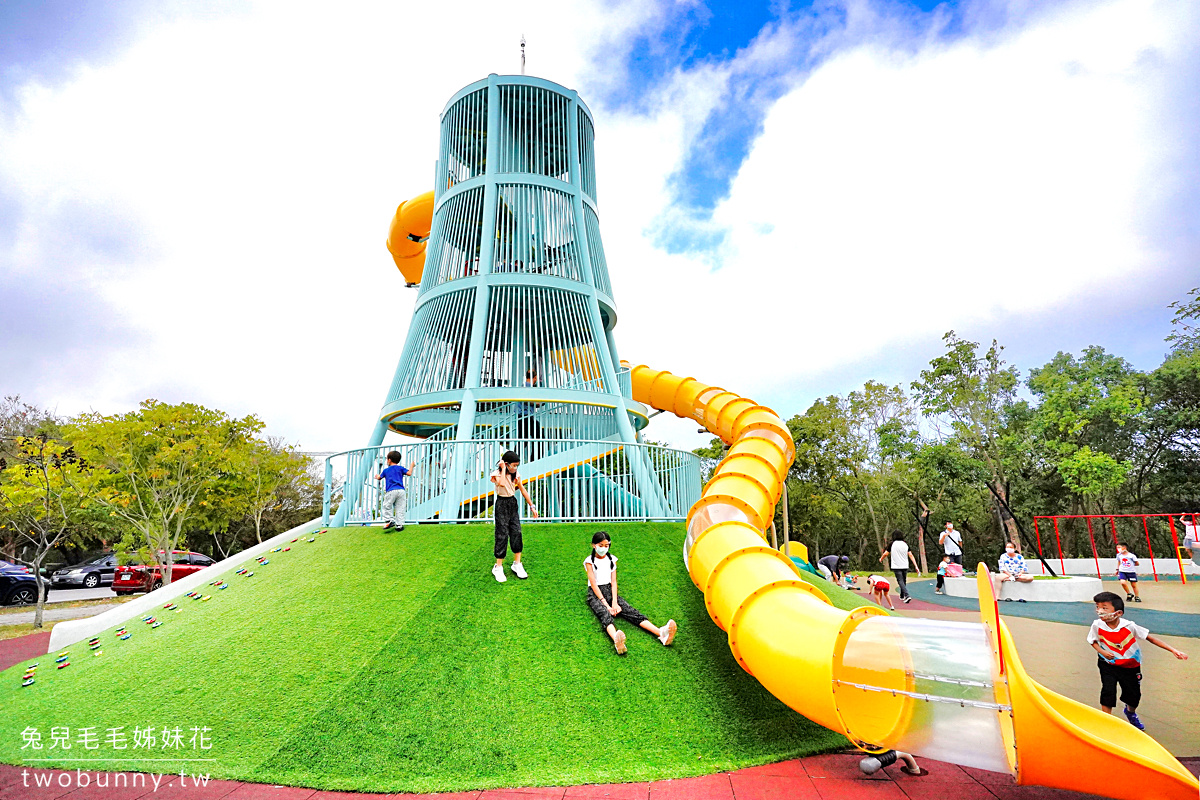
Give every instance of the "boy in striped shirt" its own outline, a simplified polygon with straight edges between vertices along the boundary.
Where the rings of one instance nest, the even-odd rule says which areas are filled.
[[[1098,663],[1101,679],[1100,707],[1106,713],[1111,713],[1117,702],[1117,685],[1121,687],[1121,700],[1125,705],[1124,712],[1130,723],[1140,730],[1146,729],[1136,713],[1141,697],[1141,652],[1139,640],[1144,640],[1170,652],[1178,659],[1186,660],[1188,656],[1152,634],[1145,628],[1123,618],[1124,600],[1117,594],[1105,591],[1093,596],[1098,618],[1092,624],[1086,640],[1099,655]]]

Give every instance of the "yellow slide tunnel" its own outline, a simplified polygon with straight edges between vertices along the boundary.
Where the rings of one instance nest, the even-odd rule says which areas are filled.
[[[1068,789],[1119,798],[1133,785],[1143,797],[1196,799],[1198,780],[1152,738],[1121,720],[1048,691],[1025,674],[1008,632],[995,614],[986,567],[980,564],[981,623],[951,622],[890,616],[873,604],[848,612],[833,607],[820,589],[806,582],[789,558],[767,544],[764,536],[795,453],[788,427],[773,411],[726,390],[644,366],[631,369],[633,400],[697,421],[730,446],[689,515],[683,555],[692,581],[703,591],[709,615],[726,634],[737,662],[790,708],[844,735],[867,753],[895,749],[967,766],[1014,774],[1018,783]]]
[[[400,204],[397,209],[390,224],[386,245],[396,265],[404,277],[407,286],[415,286],[421,281],[426,253],[426,245],[431,229],[434,200],[434,191],[429,191]]]

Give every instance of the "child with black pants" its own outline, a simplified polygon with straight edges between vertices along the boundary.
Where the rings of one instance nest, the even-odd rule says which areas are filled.
[[[952,561],[952,556],[947,554],[943,558],[937,570],[937,579],[935,593],[940,595],[945,593],[945,580],[947,568]]]
[[[496,501],[494,506],[495,542],[494,548],[495,562],[492,573],[497,582],[506,582],[503,564],[510,545],[514,556],[511,569],[520,579],[526,579],[528,575],[521,562],[523,546],[519,509],[515,493],[519,490],[529,506],[533,517],[538,517],[538,511],[517,471],[521,459],[516,453],[510,450],[504,453],[490,479],[495,486]]]
[[[1124,713],[1130,723],[1140,730],[1146,729],[1136,712],[1141,698],[1141,650],[1137,640],[1144,640],[1170,652],[1178,659],[1187,660],[1187,654],[1177,650],[1142,627],[1123,619],[1124,601],[1119,595],[1105,591],[1093,597],[1099,619],[1093,622],[1086,640],[1099,654],[1098,664],[1101,680],[1100,707],[1106,713],[1110,713],[1117,703],[1117,686],[1121,689],[1121,701],[1125,704]]]
[[[676,622],[672,619],[660,629],[617,593],[616,557],[609,553],[610,541],[606,532],[600,531],[593,534],[592,541],[593,552],[583,561],[588,580],[587,604],[613,641],[617,654],[625,654],[627,650],[625,633],[615,628],[614,617],[620,616],[656,636],[665,647],[672,644],[677,628]]]

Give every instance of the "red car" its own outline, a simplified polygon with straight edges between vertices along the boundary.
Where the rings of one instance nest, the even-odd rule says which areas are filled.
[[[132,593],[152,591],[164,585],[159,565],[125,565],[116,567],[111,589],[118,595],[127,595]],[[199,553],[184,551],[173,551],[173,562],[171,578],[173,582],[215,563],[210,557]]]

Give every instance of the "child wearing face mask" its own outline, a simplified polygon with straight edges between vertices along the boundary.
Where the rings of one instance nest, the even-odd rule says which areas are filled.
[[[1126,601],[1142,602],[1138,586],[1137,568],[1140,562],[1137,556],[1129,551],[1124,543],[1116,544],[1117,552],[1117,574],[1121,587],[1126,593]]]
[[[1092,623],[1086,640],[1098,654],[1098,667],[1101,678],[1100,708],[1106,713],[1111,713],[1116,704],[1118,684],[1121,689],[1121,701],[1125,704],[1124,713],[1131,724],[1140,730],[1146,729],[1136,713],[1141,697],[1141,651],[1138,641],[1144,640],[1172,653],[1177,659],[1186,660],[1188,656],[1152,634],[1145,628],[1123,618],[1124,600],[1117,594],[1105,591],[1093,597],[1098,619]]]
[[[671,646],[676,633],[677,623],[672,619],[660,629],[636,609],[628,604],[625,598],[618,595],[616,567],[618,559],[610,553],[610,538],[605,531],[597,531],[592,538],[592,552],[583,562],[588,581],[587,604],[613,641],[617,654],[625,654],[627,650],[625,633],[615,628],[614,618],[618,616],[635,624],[656,636],[664,646]]]

